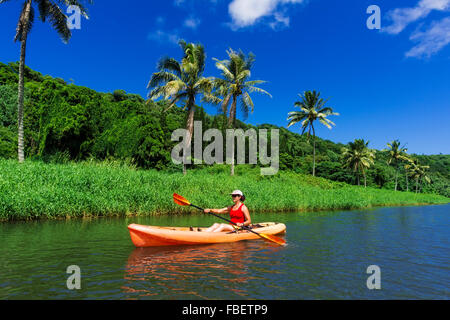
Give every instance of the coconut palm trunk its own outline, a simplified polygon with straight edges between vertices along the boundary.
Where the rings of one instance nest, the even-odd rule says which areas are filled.
[[[416,195],[418,192],[418,183],[419,179],[418,178],[414,179],[416,180]]]
[[[364,186],[366,189],[367,185],[367,181],[365,171],[363,171],[364,182]]]
[[[408,173],[406,169],[405,172],[406,185],[407,191],[406,189],[407,193],[409,190],[409,186]]]
[[[18,99],[18,157],[19,163],[24,163],[24,127],[23,123],[24,113],[24,90],[25,76],[24,74],[25,70],[25,66],[26,50],[28,33],[28,29],[22,33],[21,42],[21,47],[19,69]],[[26,2],[25,13],[23,17],[24,21],[22,23],[27,26],[29,25],[30,16],[31,10],[31,0]]]
[[[235,95],[233,95],[232,102],[229,115],[228,122],[228,128],[233,128],[234,126],[235,121],[236,117],[237,98],[237,96]]]
[[[311,125],[313,132],[313,170],[312,175],[315,176],[315,166],[316,150],[316,141],[315,130],[313,125]]]
[[[230,110],[230,113],[228,121],[228,128],[233,130],[236,117],[237,97],[236,95],[233,95],[233,99]],[[231,156],[231,176],[234,176],[235,172],[235,138],[233,137],[231,144],[231,151],[232,149]]]
[[[419,193],[423,193],[423,178],[420,178],[419,187]]]
[[[398,181],[398,169],[396,169],[395,174],[395,191],[397,191]]]
[[[187,150],[191,147],[191,143],[193,135],[194,127],[195,106],[195,96],[189,98],[188,103],[188,108],[187,106],[188,112],[188,116],[186,126],[187,129],[189,134],[186,140],[186,146],[185,150]],[[186,175],[187,171],[186,157],[186,153],[184,156],[185,158],[183,162],[183,174]]]
[[[24,114],[24,72],[25,66],[26,46],[27,36],[21,41],[21,51],[19,69],[19,73],[18,96],[18,157],[19,163],[24,163],[24,126],[23,122]]]

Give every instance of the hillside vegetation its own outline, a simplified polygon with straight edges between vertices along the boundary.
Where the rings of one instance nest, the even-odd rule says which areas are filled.
[[[419,194],[353,186],[307,175],[290,172],[281,172],[274,176],[261,176],[258,168],[251,168],[245,165],[238,166],[235,177],[229,176],[229,166],[219,165],[188,172],[186,176],[179,172],[174,172],[138,169],[116,162],[89,162],[62,164],[46,164],[40,161],[30,161],[20,164],[15,160],[0,160],[0,220],[26,220],[40,218],[60,218],[89,216],[178,214],[189,210],[174,204],[171,197],[174,192],[184,195],[193,203],[206,207],[224,207],[230,204],[229,192],[237,188],[245,190],[247,198],[246,203],[253,212],[262,212],[305,211],[368,208],[376,206],[400,205],[435,204],[448,203],[448,198],[439,195]]]
[[[143,169],[163,170],[170,173],[181,171],[181,167],[174,165],[171,160],[170,153],[175,143],[170,140],[172,132],[176,129],[185,127],[187,112],[177,107],[164,111],[167,104],[163,102],[146,102],[141,96],[117,90],[112,93],[102,93],[67,82],[61,79],[43,75],[26,67],[25,114],[24,118],[25,136],[25,154],[27,160],[38,160],[51,163],[64,163],[91,160],[97,161],[118,160]],[[0,158],[17,159],[17,63],[4,64],[0,63]],[[312,144],[306,137],[269,124],[263,124],[256,128],[275,128],[280,130],[280,169],[286,173],[310,174],[312,170]],[[355,174],[342,166],[342,149],[345,145],[317,138],[316,145],[316,176],[350,184],[357,184]],[[432,183],[420,183],[419,192],[450,196],[450,155],[410,155],[419,160],[421,164],[431,166],[427,173]],[[388,152],[376,150],[375,162],[367,171],[367,187],[394,190],[395,169],[387,164]],[[211,128],[226,129],[227,118],[223,115],[208,115],[201,107],[196,106],[195,120],[203,121],[203,131]],[[398,191],[415,190],[415,183],[410,177],[407,182],[402,168],[398,177]],[[254,127],[237,120],[236,127],[245,129]],[[201,165],[189,169],[202,169]]]

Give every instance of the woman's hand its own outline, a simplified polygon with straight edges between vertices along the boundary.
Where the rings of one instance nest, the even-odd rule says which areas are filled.
[[[204,213],[210,213],[211,211],[211,209],[204,209]]]

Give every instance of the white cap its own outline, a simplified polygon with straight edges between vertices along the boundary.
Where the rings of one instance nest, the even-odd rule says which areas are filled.
[[[238,195],[243,196],[243,195],[242,191],[238,190],[234,190],[231,194],[230,192],[230,195]]]

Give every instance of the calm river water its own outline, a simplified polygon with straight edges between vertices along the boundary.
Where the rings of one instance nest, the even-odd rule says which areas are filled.
[[[276,221],[285,223],[287,227],[287,247],[282,247],[260,240],[235,243],[184,247],[146,248],[136,249],[130,241],[127,225],[131,223],[178,226],[207,226],[218,220],[214,217],[206,215],[169,217],[125,218],[105,218],[85,220],[54,221],[0,224],[0,299],[450,299],[450,205],[437,206],[381,208],[370,210],[310,213],[268,214],[252,214],[255,222]],[[69,265],[78,265],[81,271],[81,290],[68,290],[66,283],[69,276],[66,272]],[[378,265],[381,271],[381,290],[368,290],[366,283],[369,276],[366,269],[371,265]]]

